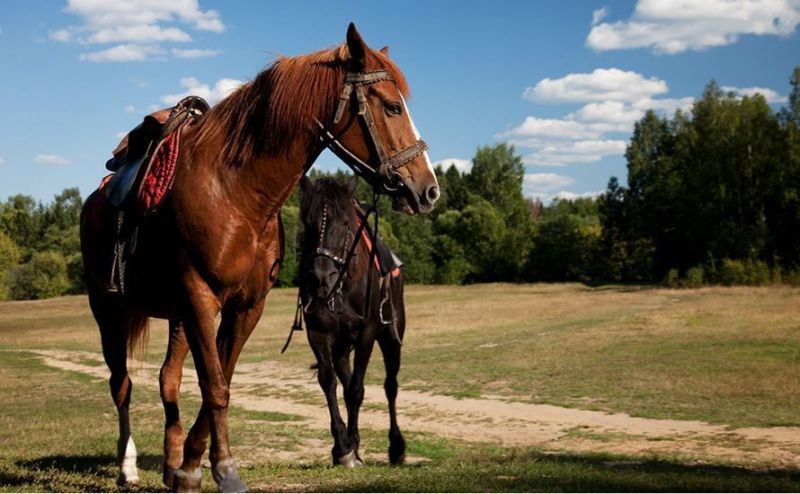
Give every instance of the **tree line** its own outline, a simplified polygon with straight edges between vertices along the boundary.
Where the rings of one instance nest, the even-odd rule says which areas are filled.
[[[523,196],[524,165],[513,146],[503,143],[477,148],[470,171],[462,172],[454,166],[435,169],[443,192],[432,215],[411,217],[391,210],[389,198],[380,197],[380,234],[405,262],[407,280],[412,283],[456,284],[503,281],[512,282],[554,281],[664,283],[671,286],[697,286],[711,283],[734,284],[800,283],[800,66],[791,76],[791,93],[785,106],[776,113],[761,95],[741,97],[722,91],[715,82],[709,83],[689,114],[678,111],[670,119],[649,111],[635,125],[627,151],[627,187],[612,176],[606,191],[596,198],[557,199],[548,205]],[[17,195],[0,204],[0,299],[42,298],[84,291],[78,234],[81,198],[77,188],[65,189],[49,204],[38,203],[28,196]],[[299,191],[295,192],[282,210],[287,246],[279,284],[292,287],[297,281],[297,262],[303,239],[299,213]],[[361,201],[370,202],[372,194],[362,181],[357,192]],[[327,175],[313,170],[312,179]],[[346,172],[331,174],[344,180]]]

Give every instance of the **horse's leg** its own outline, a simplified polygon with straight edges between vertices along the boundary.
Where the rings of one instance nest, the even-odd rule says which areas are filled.
[[[182,322],[177,320],[170,320],[168,347],[165,360],[160,371],[160,391],[165,414],[164,454],[163,469],[163,482],[168,488],[172,488],[175,471],[180,467],[183,460],[183,451],[185,436],[180,420],[178,400],[182,375],[182,367],[189,349]]]
[[[386,373],[384,384],[385,393],[388,401],[388,406],[390,418],[389,441],[389,460],[391,464],[402,464],[405,459],[405,454],[406,444],[397,423],[396,404],[396,400],[398,389],[397,375],[399,371],[401,360],[401,345],[393,338],[389,332],[383,332],[378,338],[378,342],[382,352]]]
[[[219,487],[226,490],[244,490],[244,486],[238,476],[230,453],[227,430],[227,415],[229,399],[229,386],[223,371],[215,339],[215,329],[214,320],[219,311],[218,301],[199,274],[193,270],[186,273],[187,299],[188,304],[187,317],[184,321],[187,340],[194,359],[204,406],[210,417],[210,431],[212,438],[212,457],[216,459],[215,476],[223,476],[225,480]],[[173,487],[176,491],[200,491],[202,476],[200,465],[205,448],[207,435],[204,430],[208,425],[202,416],[192,427],[185,441],[183,462],[180,469],[175,472]]]
[[[333,355],[335,371],[337,376],[343,387],[343,389],[347,389],[350,385],[352,377],[352,373],[350,361],[350,348],[348,344],[341,347],[334,347]]]
[[[254,329],[263,311],[265,301],[263,300],[255,306],[245,311],[226,308],[222,310],[222,318],[216,341],[217,350],[226,382],[230,385],[236,363],[244,345]],[[244,488],[233,467],[232,459],[218,456],[219,447],[216,443],[215,435],[211,434],[212,444],[211,450],[209,455],[212,466],[212,476],[219,485],[221,491],[239,490]],[[205,451],[206,443],[210,433],[213,420],[209,407],[204,401],[187,442],[191,439],[195,450]]]
[[[331,431],[334,441],[334,445],[332,449],[332,456],[334,465],[342,465],[348,467],[354,466],[355,456],[352,451],[352,447],[349,443],[345,424],[340,414],[336,392],[337,384],[333,358],[334,336],[324,332],[308,329],[307,334],[309,342],[317,360],[318,368],[318,382],[326,398],[331,420]]]
[[[121,486],[136,487],[139,483],[138,471],[136,466],[137,454],[135,445],[131,435],[129,415],[129,405],[133,387],[127,371],[127,347],[126,330],[130,325],[138,323],[141,318],[128,312],[121,308],[101,303],[94,297],[90,298],[94,299],[91,305],[100,330],[104,359],[111,373],[109,383],[111,396],[117,408],[119,427],[119,435],[117,445],[117,458],[120,469],[116,484]]]
[[[348,425],[347,423],[349,441],[353,446],[352,454],[355,466],[363,464],[359,455],[360,437],[358,423],[359,411],[363,401],[364,395],[364,378],[373,348],[375,339],[374,332],[371,328],[365,328],[360,337],[355,349],[354,364],[353,373],[350,381],[350,385],[345,389],[345,398],[348,414]]]

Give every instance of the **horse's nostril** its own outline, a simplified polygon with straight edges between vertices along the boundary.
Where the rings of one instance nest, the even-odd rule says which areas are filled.
[[[440,196],[440,191],[438,186],[432,186],[427,190],[426,195],[428,200],[431,204],[438,200]]]

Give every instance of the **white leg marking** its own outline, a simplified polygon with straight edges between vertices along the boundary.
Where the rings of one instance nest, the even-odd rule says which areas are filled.
[[[127,483],[139,483],[138,471],[136,466],[137,458],[137,453],[135,445],[130,432],[129,416],[127,408],[118,408],[119,428],[118,451],[118,459],[120,467],[120,472],[117,481],[118,485],[123,485]]]

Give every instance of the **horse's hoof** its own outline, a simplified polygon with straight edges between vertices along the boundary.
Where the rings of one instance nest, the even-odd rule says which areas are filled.
[[[137,478],[130,479],[125,479],[121,473],[117,479],[117,485],[121,491],[127,492],[134,491],[138,491],[140,487],[140,480]]]
[[[225,493],[241,493],[248,492],[245,485],[238,476],[237,474],[232,477],[227,477],[223,479],[219,482],[219,491]]]
[[[218,484],[220,492],[247,492],[247,488],[238,475],[233,460],[229,457],[228,459],[218,461],[212,469],[212,475],[214,479]]]
[[[164,464],[163,469],[162,480],[167,489],[172,490],[174,486],[175,477],[178,469],[168,467]]]
[[[334,464],[347,468],[353,468],[363,466],[363,463],[354,450],[352,450],[344,455],[334,459]]]
[[[406,445],[402,435],[398,433],[397,435],[390,434],[390,445],[388,450],[389,462],[393,465],[399,465],[405,463],[405,455]]]
[[[202,470],[198,467],[193,471],[187,472],[180,468],[174,471],[173,478],[173,484],[172,486],[173,492],[201,492]]]

